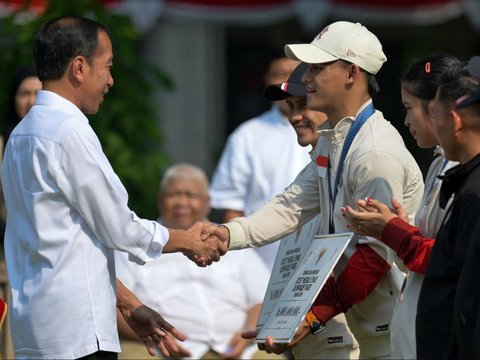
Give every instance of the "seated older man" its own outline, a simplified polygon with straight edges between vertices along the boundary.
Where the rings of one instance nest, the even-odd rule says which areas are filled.
[[[241,338],[240,333],[247,329],[255,329],[256,323],[268,282],[269,272],[259,256],[251,249],[229,252],[218,262],[208,268],[200,268],[180,254],[167,254],[158,261],[141,267],[131,261],[122,253],[116,253],[117,276],[147,304],[161,313],[168,321],[172,321],[187,336],[187,340],[179,345],[180,352],[173,355],[178,358],[213,359],[222,357],[234,359],[264,358],[271,355],[258,351],[257,346],[250,341]],[[205,220],[210,211],[208,191],[208,180],[203,170],[191,164],[181,163],[168,168],[161,182],[158,197],[159,221],[164,225],[172,228],[187,229],[197,221]],[[150,358],[138,338],[128,328],[119,316],[119,332],[122,339],[120,359]]]

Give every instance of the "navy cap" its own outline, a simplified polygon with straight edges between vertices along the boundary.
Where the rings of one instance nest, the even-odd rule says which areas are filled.
[[[467,69],[470,75],[480,80],[480,56],[473,56],[469,61],[467,65]],[[460,102],[456,106],[457,109],[465,108],[479,101],[480,99],[480,88],[477,91],[470,95],[465,98],[459,98]]]
[[[473,56],[469,61],[467,67],[468,70],[471,75],[479,79],[480,79],[480,56]]]
[[[309,64],[302,63],[297,66],[288,79],[287,82],[267,86],[264,91],[264,97],[271,101],[277,101],[286,99],[289,96],[307,96],[307,90],[306,85],[301,81],[302,77],[306,70]]]

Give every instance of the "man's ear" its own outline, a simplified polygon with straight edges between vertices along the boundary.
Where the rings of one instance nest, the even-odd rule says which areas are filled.
[[[72,60],[71,65],[71,72],[73,76],[77,81],[82,82],[84,78],[87,64],[85,57],[81,56],[77,56]]]
[[[358,65],[354,64],[350,64],[348,67],[349,70],[348,77],[349,82],[352,82],[357,79],[361,71],[361,70]]]
[[[464,125],[463,117],[460,112],[459,110],[453,109],[450,112],[450,116],[452,120],[453,124],[453,128],[455,136],[459,131],[460,131],[463,129]]]
[[[434,112],[434,100],[430,100],[428,103],[427,108],[427,113],[429,116],[433,116]]]

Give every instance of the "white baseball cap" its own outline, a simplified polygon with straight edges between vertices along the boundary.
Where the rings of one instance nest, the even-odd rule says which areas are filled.
[[[387,59],[383,52],[381,44],[377,37],[361,24],[343,21],[338,21],[327,26],[316,36],[310,44],[289,44],[285,46],[285,52],[288,58],[298,60],[311,64],[316,64],[329,62],[341,59],[357,65],[364,70],[372,74],[376,74]]]

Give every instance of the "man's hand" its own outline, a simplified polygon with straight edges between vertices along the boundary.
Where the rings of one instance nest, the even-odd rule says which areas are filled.
[[[178,359],[187,357],[191,357],[191,353],[184,347],[179,344],[171,335],[167,335],[168,338],[172,341],[167,344],[165,344],[168,351],[170,353],[169,358],[172,359]],[[171,342],[175,344],[177,349],[176,350],[171,347],[170,346]]]
[[[214,236],[204,236],[204,229],[210,227],[210,223],[197,222],[197,223],[187,230],[169,229],[170,238],[163,250],[164,253],[181,252],[200,267],[204,267],[211,264],[214,261],[219,261],[221,256],[225,254],[228,248],[228,245]]]
[[[266,342],[262,344],[261,343],[257,344],[259,349],[267,352],[268,353],[282,354],[286,351],[298,345],[310,332],[310,327],[307,321],[305,319],[300,325],[291,342],[286,344],[280,343],[275,343],[275,339],[270,336],[266,336]],[[258,331],[246,331],[241,334],[243,339],[254,339],[258,335]]]
[[[198,222],[192,227],[198,227],[201,232],[201,240],[205,240],[213,236],[225,244],[226,248],[224,249],[228,249],[230,238],[230,234],[228,228],[222,225],[215,224],[211,223],[206,223]]]
[[[229,343],[229,350],[226,352],[219,355],[223,359],[240,359],[243,352],[248,346],[252,344],[252,341],[249,339],[244,339],[241,332],[236,332],[232,338]]]
[[[130,327],[145,345],[150,355],[154,356],[156,347],[167,358],[170,354],[167,348],[174,352],[179,352],[179,348],[173,338],[184,341],[186,337],[165,320],[157,312],[141,303],[135,295],[130,290],[126,288],[120,280],[116,279],[117,295],[117,307],[125,320]]]
[[[357,200],[358,211],[353,210],[350,206],[345,206],[340,209],[347,222],[348,222],[347,227],[356,233],[362,235],[370,236],[380,240],[383,231],[387,223],[394,217],[398,216],[408,223],[408,216],[405,210],[397,199],[393,198],[391,204],[393,209],[391,209],[386,205],[378,201],[369,198],[366,200]]]
[[[174,353],[181,351],[173,339],[176,338],[182,341],[185,341],[185,336],[178,331],[170,324],[164,320],[162,316],[152,309],[144,305],[142,305],[135,309],[130,315],[122,313],[127,323],[139,337],[147,349],[150,355],[155,356],[155,348],[158,348],[165,357],[169,357],[170,353],[168,349]]]
[[[222,256],[228,251],[228,241],[225,241],[225,234],[218,232],[223,238],[216,235],[219,227],[218,225],[205,222],[197,222],[192,227],[187,230],[193,238],[188,250],[183,252],[189,259],[193,261],[199,266],[203,267],[209,265],[214,261],[219,261],[221,256]],[[227,233],[228,236],[228,230],[225,229]]]

